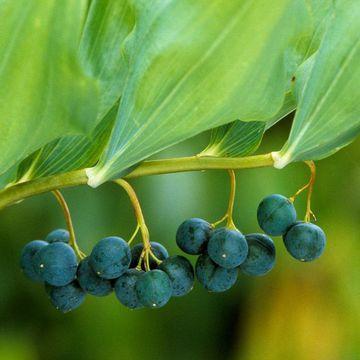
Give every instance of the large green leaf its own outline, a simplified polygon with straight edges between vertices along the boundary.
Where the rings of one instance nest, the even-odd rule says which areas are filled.
[[[80,54],[81,60],[87,71],[100,81],[100,107],[97,115],[101,119],[105,116],[120,96],[124,85],[127,72],[126,61],[121,50],[124,41],[134,26],[134,17],[133,12],[127,0],[93,0],[91,4],[84,28],[82,39],[80,45]]]
[[[67,134],[76,134],[87,133],[95,126],[97,107],[97,83],[85,75],[77,59],[78,45],[85,16],[87,12],[87,0],[81,0],[49,0],[45,1],[11,0],[1,0],[0,5],[0,111],[0,174],[41,146],[54,139]]]
[[[127,1],[97,0],[92,2],[84,28],[80,48],[80,54],[81,60],[88,73],[99,80],[100,94],[100,107],[97,118],[102,119],[89,137],[79,136],[68,136],[55,140],[38,150],[21,164],[18,171],[18,181],[23,181],[73,170],[94,165],[97,161],[110,134],[118,106],[118,102],[124,83],[127,69],[125,60],[120,49],[124,40],[131,30],[134,24],[133,14]]]
[[[21,182],[30,180],[35,178],[62,173],[86,167],[93,166],[97,161],[110,134],[117,111],[116,103],[111,110],[100,122],[89,137],[80,135],[76,136],[67,136],[51,142],[37,151],[22,162],[19,166],[16,178],[16,182]]]
[[[292,76],[292,81],[288,85],[289,87],[282,107],[279,112],[264,123],[265,122],[246,122],[239,120],[233,122],[216,128],[212,131],[209,145],[206,148],[200,155],[205,156],[215,156],[222,157],[227,156],[238,157],[248,155],[255,151],[261,142],[264,132],[290,113],[296,109],[296,94],[292,92],[298,92],[302,90],[305,80],[308,75],[312,61],[303,62],[317,50],[321,39],[333,10],[332,1],[328,0],[312,0],[309,2],[311,15],[314,24],[312,36],[305,38],[300,38],[298,44],[292,50],[294,53],[293,62],[287,62],[289,74]],[[300,65],[301,69],[293,76]],[[295,81],[298,85],[294,87]]]
[[[289,80],[288,62],[293,62],[300,39],[310,37],[312,27],[307,7],[302,0],[251,1],[192,0],[132,0],[136,13],[136,27],[126,42],[125,50],[130,69],[120,106],[118,116],[107,148],[96,167],[88,170],[89,184],[95,186],[122,173],[126,169],[162,149],[205,130],[239,118],[251,121],[264,121],[280,110]]]
[[[298,108],[288,141],[280,152],[274,154],[275,166],[280,168],[293,161],[304,160],[314,160],[323,158],[332,154],[353,140],[360,133],[360,51],[360,2],[351,0],[337,2],[334,16],[330,24],[320,47],[310,67],[310,74],[305,84],[303,91],[298,92],[299,100]]]

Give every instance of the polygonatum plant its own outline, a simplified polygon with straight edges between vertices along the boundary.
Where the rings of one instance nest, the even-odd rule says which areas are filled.
[[[139,203],[128,179],[146,175],[212,169],[229,170],[233,194],[235,169],[273,166],[280,169],[296,161],[305,161],[311,169],[311,180],[291,198],[275,196],[259,204],[258,223],[268,235],[282,235],[291,256],[305,262],[321,255],[325,238],[321,229],[310,223],[312,214],[310,202],[315,176],[314,161],[328,157],[354,140],[360,131],[360,3],[356,0],[235,0],[231,1],[213,0],[49,0],[45,2],[18,0],[3,0],[0,4],[0,153],[0,209],[39,192],[53,191],[64,210],[68,224],[67,241],[49,240],[31,245],[26,254],[40,266],[40,271],[24,270],[30,278],[46,281],[51,299],[55,300],[63,295],[59,289],[48,287],[66,286],[77,276],[88,292],[107,291],[115,285],[110,280],[119,279],[135,258],[124,239],[113,237],[99,243],[87,260],[77,245],[66,203],[58,189],[83,184],[95,187],[114,180],[127,191],[134,206],[139,225],[134,234],[140,231],[144,246],[138,249],[136,269],[145,274],[131,273],[116,282],[120,300],[133,307],[140,306],[136,297],[123,299],[122,289],[130,287],[142,298],[141,306],[163,306],[172,294],[187,293],[191,286],[191,271],[185,260],[168,258],[160,245],[151,245]],[[193,220],[184,225],[178,243],[184,251],[200,255],[196,273],[200,282],[211,291],[221,291],[233,284],[238,267],[248,273],[262,272],[248,257],[264,249],[267,262],[262,269],[271,269],[274,252],[271,239],[259,235],[243,236],[232,221],[232,195],[230,195],[229,208],[222,221],[226,221],[226,227],[214,230],[218,223],[210,224],[201,220]],[[159,160],[148,159],[162,150],[211,129],[209,145],[200,153],[190,157]],[[284,146],[267,154],[252,155],[258,148],[266,131],[290,113],[294,114],[290,132]],[[305,222],[297,223],[292,201],[304,190],[309,190]],[[60,279],[46,273],[46,263],[52,259],[59,260],[67,270]],[[82,300],[81,286],[72,284],[63,291],[69,296]],[[98,255],[104,251],[117,254],[116,263],[111,265]],[[180,268],[187,284],[176,282],[175,270]],[[187,237],[190,230],[199,232],[191,242]],[[74,253],[82,260],[80,271]],[[88,288],[88,281],[95,281],[95,288]]]

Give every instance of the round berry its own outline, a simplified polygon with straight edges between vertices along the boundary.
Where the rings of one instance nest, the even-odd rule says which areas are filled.
[[[21,253],[20,262],[20,266],[26,276],[31,280],[37,282],[41,282],[42,279],[34,267],[34,263],[33,259],[35,254],[44,247],[48,245],[48,243],[44,241],[40,240],[34,240],[25,245]]]
[[[89,263],[89,256],[80,261],[77,271],[77,279],[82,289],[86,292],[92,295],[97,296],[105,296],[112,292],[112,285],[110,280],[104,279],[98,276],[92,268]]]
[[[89,257],[90,264],[91,266],[98,276],[107,279],[113,279],[122,275],[129,267],[131,259],[131,255],[130,248],[126,241],[119,237],[112,236],[114,237],[108,237],[101,240],[95,245]]]
[[[133,269],[129,269],[122,275],[117,279],[114,286],[114,290],[117,297],[121,304],[131,309],[138,309],[143,307],[143,306],[139,299],[135,286],[139,278],[144,272],[141,270]]]
[[[321,256],[324,250],[326,243],[326,238],[325,234],[322,229],[318,226],[314,224],[305,222],[301,222],[296,224],[290,228],[287,232],[284,237],[284,242],[285,246],[288,251],[294,258],[304,262],[311,261]]]
[[[56,243],[49,244],[38,251],[33,257],[34,267],[36,271],[42,280],[54,286],[63,286],[68,284],[74,280],[76,276],[77,264],[77,259],[74,250],[67,244],[60,242],[54,242]]]
[[[213,261],[217,264],[225,268],[229,269],[234,268],[238,266],[245,260],[248,253],[248,245],[246,241],[245,237],[242,233],[237,230],[233,230],[226,228],[221,228],[214,231],[211,236],[208,244],[207,249],[208,254]]]
[[[198,280],[208,291],[213,292],[222,292],[227,290],[231,288],[235,283],[237,279],[238,273],[238,268],[228,269],[222,267],[213,262],[208,255],[204,254],[198,257],[196,264],[195,269],[196,276]]]
[[[162,270],[168,275],[171,281],[172,287],[172,296],[178,297],[183,296],[190,292],[192,290],[194,282],[194,272],[193,267],[189,261],[185,257],[176,255],[168,258],[161,263],[159,267]]]
[[[68,231],[64,229],[56,229],[51,232],[46,236],[45,241],[47,241],[49,243],[60,242],[69,243],[70,236]]]
[[[169,255],[167,250],[162,244],[155,242],[151,242],[151,249],[155,256],[160,260],[165,260]],[[138,264],[143,249],[143,245],[144,244],[141,243],[137,244],[131,248],[131,261],[130,268],[135,268]],[[158,267],[158,265],[151,255],[149,255],[149,257],[150,269],[154,269]],[[143,270],[145,270],[144,267],[144,263],[143,266]]]
[[[85,293],[76,281],[68,284],[64,286],[54,286],[47,284],[45,288],[48,295],[52,303],[56,309],[64,313],[68,312],[75,309],[81,305],[85,299]]]
[[[275,236],[284,235],[287,230],[295,223],[297,217],[295,208],[292,202],[287,198],[282,195],[277,194],[273,194],[264,198],[260,203],[257,210],[257,217],[259,225],[267,234]]]
[[[139,277],[135,286],[136,290],[139,300],[144,306],[154,308],[158,308],[164,306],[170,299],[172,295],[172,287],[170,279],[168,275],[164,271],[157,269],[143,273]]]
[[[274,267],[275,263],[275,259],[276,253],[274,244],[271,238],[264,234],[249,234],[245,236],[248,244],[249,250],[246,260],[240,265],[240,270],[245,274],[255,276],[259,276],[264,275],[270,271]]]
[[[212,232],[212,226],[206,221],[202,219],[196,218],[192,218],[183,222],[179,227],[177,231],[176,238],[176,242],[179,248],[183,251],[188,254],[194,255],[199,254],[206,250],[206,246],[210,236]]]

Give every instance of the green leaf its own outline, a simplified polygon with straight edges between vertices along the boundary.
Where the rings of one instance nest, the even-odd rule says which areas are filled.
[[[90,137],[84,136],[68,136],[51,142],[33,154],[22,162],[19,166],[17,177],[17,182],[22,182],[37,178],[66,172],[92,166],[96,163],[110,135],[113,124],[116,117],[117,109],[117,103],[111,110],[95,128]]]
[[[133,0],[136,13],[136,26],[126,42],[125,51],[131,69],[123,92],[118,115],[109,143],[97,166],[88,170],[89,184],[95,186],[122,173],[126,169],[153,154],[169,146],[213,127],[230,122],[237,118],[253,121],[264,121],[278,112],[281,107],[290,80],[287,62],[292,62],[296,52],[289,50],[298,45],[299,39],[311,36],[312,26],[310,16],[303,1],[286,0],[266,1],[235,0],[225,2],[221,0],[206,1],[160,0],[149,1]]]
[[[296,74],[292,79],[290,86],[282,107],[278,113],[265,122],[245,122],[238,120],[228,124],[213,129],[211,136],[210,142],[204,151],[200,153],[201,156],[234,157],[239,157],[251,154],[256,151],[261,142],[264,132],[296,109],[296,100],[301,95],[297,94],[302,91],[314,61],[314,54],[304,62],[303,62],[309,55],[314,53],[320,44],[320,40],[328,24],[328,21],[333,10],[331,1],[315,0],[310,3],[314,22],[314,29],[312,37],[302,39],[294,50],[298,55],[293,57],[294,62],[288,64],[290,74],[294,75],[296,69],[301,65]],[[297,86],[294,85],[296,81]]]
[[[95,81],[86,76],[77,59],[78,45],[84,20],[87,10],[87,1],[83,0],[44,1],[10,0],[1,0],[0,5],[0,84],[0,174],[40,147],[58,137],[69,134],[84,134],[92,130],[96,123],[97,101],[97,85]]]
[[[18,164],[15,164],[9,169],[7,171],[0,175],[0,190],[5,188],[10,185],[11,185],[16,182],[17,176],[17,174]]]
[[[211,133],[210,143],[198,156],[233,157],[239,157],[247,155],[251,153],[257,149],[261,142],[261,140],[265,130],[266,123],[261,121],[245,122],[238,120],[226,125],[215,128]]]
[[[265,122],[264,121],[246,122],[238,120],[233,122],[216,128],[212,130],[209,145],[198,155],[203,156],[230,157],[239,157],[248,155],[256,151],[260,144],[264,133],[268,129],[294,110],[295,110],[295,102],[292,94],[290,91],[285,98],[283,106],[278,113]]]
[[[128,1],[122,0],[117,1],[111,0],[93,0],[91,4],[83,32],[80,48],[80,54],[81,60],[88,73],[100,81],[100,107],[98,113],[98,118],[101,119],[105,116],[120,96],[125,82],[127,71],[127,65],[121,49],[124,41],[134,26],[134,15]]]
[[[80,44],[80,55],[82,63],[88,73],[99,80],[100,94],[100,107],[97,118],[102,119],[89,137],[81,136],[66,136],[51,142],[40,149],[22,162],[19,168],[17,177],[18,181],[25,181],[39,177],[52,175],[91,166],[96,163],[110,135],[113,123],[117,112],[118,102],[125,80],[127,68],[126,63],[121,51],[121,47],[124,40],[131,30],[134,24],[134,16],[127,1],[96,0],[91,3]]]
[[[360,39],[359,35],[360,31],[360,3],[356,1],[345,0],[337,3],[334,17],[329,26],[321,45],[310,66],[310,74],[305,84],[303,91],[298,92],[299,102],[298,108],[288,140],[282,150],[274,154],[275,166],[281,168],[293,161],[306,160],[316,160],[329,156],[352,141],[360,132]]]

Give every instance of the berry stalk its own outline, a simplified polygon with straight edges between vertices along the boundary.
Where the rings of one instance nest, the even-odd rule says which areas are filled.
[[[141,270],[141,264],[144,260],[146,270],[149,271],[150,269],[149,255],[158,263],[162,263],[154,254],[151,249],[149,230],[146,224],[139,200],[134,189],[126,180],[122,179],[114,180],[114,182],[119,185],[124,189],[128,196],[131,202],[137,222],[137,226],[135,231],[129,242],[132,242],[139,229],[141,234],[143,243],[143,250],[140,257],[138,266]]]
[[[77,243],[74,229],[70,212],[69,208],[65,200],[65,199],[59,190],[53,190],[52,193],[61,207],[64,214],[65,219],[69,233],[70,237],[69,240],[69,244],[74,250],[77,256],[81,259],[85,258],[86,256],[81,250],[78,245]]]

